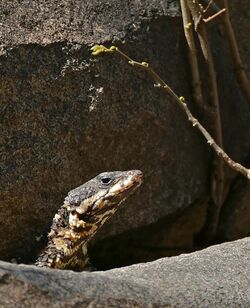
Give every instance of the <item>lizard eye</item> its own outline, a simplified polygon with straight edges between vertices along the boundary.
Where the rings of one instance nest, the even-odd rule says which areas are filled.
[[[107,185],[110,184],[112,181],[112,179],[108,177],[105,177],[101,178],[102,185],[103,184]]]

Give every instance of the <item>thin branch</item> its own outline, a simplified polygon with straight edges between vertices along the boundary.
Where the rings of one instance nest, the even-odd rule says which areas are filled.
[[[203,10],[204,15],[209,9],[212,5],[213,8],[214,5],[213,0],[204,0],[204,1],[207,5],[208,6],[204,9]]]
[[[215,141],[211,136],[206,130],[192,114],[187,106],[183,97],[178,97],[175,93],[164,81],[154,70],[150,68],[149,64],[145,62],[139,62],[135,61],[124,53],[114,46],[110,47],[109,49],[101,45],[97,45],[91,48],[93,55],[97,55],[103,53],[117,52],[121,56],[127,60],[129,64],[133,66],[138,67],[146,71],[152,76],[156,83],[158,87],[163,88],[176,102],[182,110],[183,110],[194,127],[196,127],[205,138],[207,142],[216,153],[221,158],[227,163],[229,167],[245,176],[250,181],[250,169],[246,168],[240,164],[235,162],[217,145]]]
[[[216,142],[220,148],[223,148],[223,143],[221,119],[220,105],[219,100],[216,76],[212,53],[210,47],[206,29],[205,24],[203,20],[203,8],[198,0],[187,0],[187,4],[190,9],[195,26],[196,25],[195,29],[198,35],[202,52],[204,57],[207,70],[210,99],[210,105],[215,111],[212,115],[213,133],[215,137]],[[214,158],[212,173],[211,178],[211,194],[213,201],[213,210],[210,211],[211,215],[207,216],[207,221],[204,227],[204,238],[206,236],[206,241],[210,242],[216,233],[221,207],[223,203],[224,199],[224,186],[225,180],[223,160],[218,159],[216,155]],[[208,233],[206,229],[210,230]]]
[[[202,6],[198,0],[185,0],[185,2],[189,9],[191,13],[194,25],[195,31],[197,31],[198,26],[200,23],[201,19],[203,16],[205,10],[203,6]]]
[[[202,96],[201,83],[199,70],[197,58],[197,52],[194,40],[192,25],[192,22],[190,12],[185,0],[180,0],[181,7],[183,20],[183,26],[186,39],[188,46],[189,58],[192,74],[194,96],[194,98],[197,104],[201,106],[203,100]]]
[[[248,104],[250,104],[250,83],[245,72],[240,55],[235,35],[230,19],[228,2],[227,0],[223,0],[223,4],[226,9],[226,13],[221,15],[221,19],[224,26],[228,41],[232,57],[234,63],[237,80],[240,87],[247,100]]]
[[[203,18],[203,20],[205,23],[209,22],[219,16],[226,11],[225,7],[224,9],[222,9],[218,12],[212,15],[207,18]]]

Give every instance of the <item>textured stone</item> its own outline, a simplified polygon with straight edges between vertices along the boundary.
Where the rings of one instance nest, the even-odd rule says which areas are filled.
[[[250,307],[250,280],[250,237],[242,240],[211,247],[202,251],[170,258],[164,258],[150,263],[140,264],[104,272],[95,272],[91,273],[85,272],[79,273],[67,271],[40,269],[33,266],[15,265],[0,261],[0,307],[67,307],[85,306],[96,307],[218,307]]]

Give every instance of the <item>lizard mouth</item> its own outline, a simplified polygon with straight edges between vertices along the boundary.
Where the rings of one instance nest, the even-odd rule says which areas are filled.
[[[107,194],[109,198],[109,196],[114,196],[129,192],[132,190],[133,191],[139,187],[142,183],[142,179],[143,175],[141,171],[139,170],[130,170],[132,171],[128,171],[126,176],[123,178],[122,178],[110,188]]]

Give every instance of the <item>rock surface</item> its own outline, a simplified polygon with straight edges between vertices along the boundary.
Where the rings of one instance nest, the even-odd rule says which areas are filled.
[[[0,261],[0,307],[80,307],[186,307],[249,307],[250,303],[250,238],[241,240],[211,247],[202,251],[176,257],[160,259],[151,263],[139,264],[128,267],[102,272],[78,272],[40,269],[33,266],[15,265]]]
[[[23,261],[31,260],[41,245],[41,236],[46,234],[52,218],[69,190],[79,185],[102,171],[113,170],[140,169],[145,173],[145,183],[138,192],[99,233],[100,238],[156,223],[161,219],[177,216],[208,192],[210,157],[207,146],[198,133],[194,131],[176,105],[160,91],[153,88],[152,81],[144,72],[136,71],[119,58],[110,56],[94,59],[90,56],[89,47],[96,43],[115,43],[136,59],[149,61],[164,79],[181,95],[189,98],[190,88],[186,57],[183,51],[185,46],[180,15],[178,8],[179,1],[126,1],[122,0],[94,1],[60,1],[24,1],[8,0],[0,8],[1,23],[0,38],[0,82],[1,120],[0,139],[2,146],[1,156],[0,237],[0,256],[6,260],[16,258]],[[235,81],[232,71],[228,72],[230,65],[228,49],[221,39],[221,34],[214,32],[213,39],[216,43],[214,51],[217,56],[218,77],[223,95],[222,106],[225,135],[225,147],[231,156],[238,161],[245,160],[249,148],[249,131],[250,115],[244,100],[234,85]],[[241,1],[241,23],[237,20],[236,26],[239,33],[242,25],[248,27],[244,7],[248,1]],[[243,50],[245,60],[250,59],[248,50]],[[193,222],[202,221],[203,217],[193,216]],[[240,32],[243,47],[246,41]],[[193,236],[190,230],[188,241]]]

